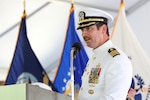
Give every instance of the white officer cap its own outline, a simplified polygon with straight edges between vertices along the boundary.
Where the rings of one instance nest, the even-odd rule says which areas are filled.
[[[78,12],[79,18],[79,20],[77,29],[79,29],[89,26],[96,24],[96,22],[101,22],[107,25],[107,24],[111,24],[109,23],[113,22],[113,17],[109,14],[101,10],[92,8],[81,8],[81,10],[80,8]]]

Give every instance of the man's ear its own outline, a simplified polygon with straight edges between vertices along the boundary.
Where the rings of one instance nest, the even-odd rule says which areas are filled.
[[[107,27],[104,23],[101,27],[102,29],[102,33],[104,33],[102,34],[107,33]]]

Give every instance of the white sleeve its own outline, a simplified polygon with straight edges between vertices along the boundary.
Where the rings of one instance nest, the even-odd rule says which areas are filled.
[[[129,60],[121,60],[120,57],[115,57],[113,61],[108,67],[104,77],[105,77],[104,79],[105,83],[104,96],[100,97],[100,99],[98,100],[126,100],[127,93],[130,87],[132,78],[132,66]]]

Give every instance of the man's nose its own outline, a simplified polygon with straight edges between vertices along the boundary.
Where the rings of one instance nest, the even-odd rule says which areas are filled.
[[[83,36],[87,35],[87,31],[88,30],[84,29],[82,31],[82,36]]]

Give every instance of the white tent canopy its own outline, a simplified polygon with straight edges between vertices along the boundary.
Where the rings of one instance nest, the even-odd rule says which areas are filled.
[[[27,32],[32,48],[37,56],[39,60],[48,73],[50,73],[49,75],[52,79],[54,75],[55,71],[54,68],[57,67],[58,60],[60,56],[64,39],[66,32],[68,20],[70,5],[71,7],[70,0],[26,0],[26,11],[28,16],[27,19]],[[23,11],[23,0],[1,0],[0,7],[1,16],[0,19],[0,74],[0,80],[5,80],[13,55],[15,47],[17,36],[18,34],[19,24]],[[149,41],[149,32],[150,14],[148,11],[149,7],[150,9],[150,4],[149,0],[125,0],[125,5],[127,17],[130,24],[134,32],[146,53],[150,58],[150,46],[148,45]],[[115,18],[119,9],[120,1],[121,0],[74,0],[75,6],[75,8],[79,8],[80,6],[84,6],[91,7],[104,10],[112,14]],[[91,53],[90,49],[85,46],[85,47],[90,57]],[[77,14],[75,14],[76,21],[77,21]],[[78,31],[80,37],[80,31]],[[82,38],[81,39],[83,42]]]

